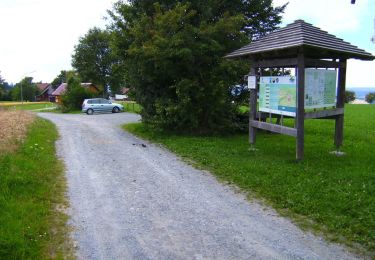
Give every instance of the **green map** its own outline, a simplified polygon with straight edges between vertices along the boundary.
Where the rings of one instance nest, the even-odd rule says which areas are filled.
[[[296,78],[288,75],[289,76],[281,76],[261,77],[259,87],[259,111],[290,116],[295,116],[296,108]],[[336,95],[337,73],[335,70],[318,69],[305,69],[305,108],[310,109],[330,107],[335,106],[336,100]]]
[[[294,107],[296,106],[296,90],[294,85],[290,86],[291,85],[281,85],[279,88],[279,106]]]
[[[259,105],[259,111],[285,115],[291,116],[295,116],[296,106],[296,87],[295,78],[290,76],[280,76],[276,77],[261,77],[260,80]]]
[[[305,69],[305,108],[322,108],[326,107],[335,106],[336,94],[336,76],[337,72],[335,70],[313,69]]]

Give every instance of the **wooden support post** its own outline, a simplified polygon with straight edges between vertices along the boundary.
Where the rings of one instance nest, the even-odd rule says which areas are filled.
[[[338,81],[337,98],[337,102],[336,107],[339,108],[344,108],[345,100],[345,92],[346,70],[346,59],[340,59],[340,63],[344,63],[344,66],[340,67],[338,71]],[[336,116],[335,123],[335,134],[334,143],[336,147],[337,150],[341,147],[343,140],[344,115],[344,113],[341,114]]]
[[[256,128],[250,123],[254,120],[256,120],[257,108],[257,90],[258,86],[257,85],[255,89],[250,89],[249,108],[249,140],[250,144],[255,144],[256,140]],[[250,71],[249,76],[256,76],[256,72],[254,67],[251,67]]]
[[[300,51],[298,55],[297,76],[297,97],[296,126],[297,130],[296,147],[296,160],[303,160],[304,150],[304,116],[305,112],[304,109],[305,75],[305,60],[303,51]]]

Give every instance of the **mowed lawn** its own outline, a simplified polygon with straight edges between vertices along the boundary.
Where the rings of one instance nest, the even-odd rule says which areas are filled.
[[[136,113],[140,113],[141,109],[141,106],[137,103],[134,101],[113,101],[114,103],[118,103],[123,105],[124,106],[124,110],[125,112]]]
[[[293,220],[301,226],[323,233],[330,239],[351,245],[358,250],[374,256],[375,248],[375,106],[367,105],[346,105],[345,112],[344,143],[342,150],[346,155],[340,158],[329,153],[333,150],[334,120],[307,120],[305,124],[306,131],[305,142],[305,159],[301,162],[295,162],[295,139],[287,136],[259,131],[257,137],[256,150],[252,149],[248,143],[247,134],[239,134],[227,136],[197,136],[161,133],[152,131],[141,124],[131,124],[123,126],[126,130],[139,136],[161,144],[191,162],[198,167],[209,170],[221,180],[227,183],[234,184],[253,197],[261,198],[267,203],[278,209],[281,214],[291,216]]]
[[[46,102],[23,102],[23,104],[20,102],[15,102],[11,101],[9,102],[0,102],[0,108],[14,109],[19,110],[28,110],[43,109],[47,109],[56,108],[56,103]]]
[[[0,247],[0,259],[45,259],[69,257],[70,248],[66,223],[67,218],[64,212],[66,202],[64,197],[65,185],[62,163],[56,158],[55,147],[55,142],[58,136],[57,130],[51,122],[38,118],[29,112],[10,110],[0,111],[1,124],[0,129]]]

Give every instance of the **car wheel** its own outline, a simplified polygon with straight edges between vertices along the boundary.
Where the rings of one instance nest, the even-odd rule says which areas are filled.
[[[88,109],[86,113],[88,114],[86,115],[92,115],[94,113],[93,109]]]
[[[119,112],[119,108],[118,107],[114,107],[112,111],[112,113],[118,113]]]

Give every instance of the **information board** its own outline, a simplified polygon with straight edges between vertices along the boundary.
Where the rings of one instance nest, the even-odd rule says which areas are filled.
[[[337,81],[336,78],[337,73],[335,70],[315,69],[305,69],[305,108],[320,108],[334,106],[336,105],[336,85]]]
[[[272,76],[268,77],[261,77],[259,87],[259,111],[291,116],[295,116],[296,108],[296,81],[295,77],[291,76]]]
[[[259,111],[282,115],[295,116],[296,110],[296,77],[287,75],[289,76],[277,76],[261,77],[259,84]],[[335,70],[316,69],[305,69],[305,108],[310,109],[328,107],[336,106],[336,95],[337,73]]]

